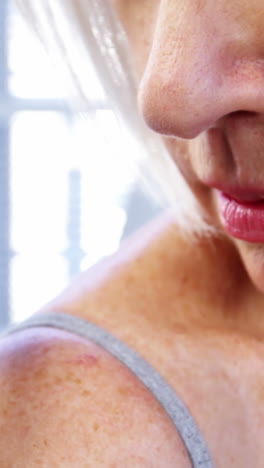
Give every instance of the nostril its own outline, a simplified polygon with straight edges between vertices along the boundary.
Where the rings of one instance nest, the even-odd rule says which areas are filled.
[[[228,114],[221,119],[224,126],[225,128],[226,124],[229,124],[241,123],[248,124],[255,124],[256,120],[259,120],[260,115],[256,112],[247,111],[243,110],[239,110],[241,111],[235,111]]]
[[[230,113],[229,116],[229,117],[236,118],[249,118],[256,117],[257,114],[258,113],[249,111],[242,110],[240,111],[235,111]]]

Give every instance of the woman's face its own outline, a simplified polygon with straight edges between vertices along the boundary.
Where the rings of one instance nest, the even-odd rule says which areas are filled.
[[[222,229],[238,249],[253,282],[264,292],[264,0],[111,0],[119,15],[127,33],[139,77],[139,105],[146,122],[155,131],[163,135],[172,157],[206,208],[214,223]]]

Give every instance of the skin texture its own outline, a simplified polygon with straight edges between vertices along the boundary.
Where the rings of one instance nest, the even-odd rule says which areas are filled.
[[[214,206],[214,192],[207,184],[262,184],[263,175],[264,63],[264,0],[161,0],[107,0],[113,2],[127,33],[139,78],[139,106],[147,124],[164,138],[171,154],[207,211],[212,223],[223,232],[217,237],[186,238],[174,219],[165,215],[146,226],[123,244],[118,253],[81,275],[58,297],[45,307],[43,311],[64,312],[78,316],[104,327],[140,353],[171,385],[187,405],[201,430],[217,468],[263,468],[264,408],[264,289],[263,246],[250,244],[230,238],[223,230]],[[190,468],[191,464],[183,444],[167,416],[154,398],[125,367],[94,344],[58,330],[34,329],[0,341],[0,467],[106,467]]]
[[[147,0],[141,1],[111,0],[127,32],[139,77],[139,106],[147,124],[156,132],[164,136],[171,155],[207,211],[213,224],[222,229],[215,205],[215,193],[211,186],[229,191],[234,187],[259,187],[264,192],[264,41],[264,5],[262,0],[222,0],[215,2],[211,0]],[[264,293],[264,246],[230,238],[240,255],[253,283]]]
[[[264,409],[263,387],[264,375],[264,348],[263,344],[264,324],[259,318],[264,304],[256,301],[255,292],[231,244],[223,240],[200,239],[193,243],[187,242],[170,218],[162,218],[143,229],[125,243],[117,254],[82,275],[42,311],[64,312],[82,317],[105,328],[136,350],[159,371],[182,398],[202,431],[216,467],[263,468]],[[150,394],[130,372],[108,354],[93,344],[57,331],[51,332],[44,329],[27,332],[0,343],[0,354],[4,369],[0,369],[0,382],[2,409],[1,466],[15,466],[22,455],[30,460],[29,466],[62,466],[94,467],[114,466],[158,467],[191,467],[185,448],[167,416]],[[28,436],[22,439],[16,435],[25,429]]]

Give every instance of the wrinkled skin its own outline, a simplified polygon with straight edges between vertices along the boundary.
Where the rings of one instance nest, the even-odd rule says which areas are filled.
[[[112,0],[127,32],[139,77],[139,105],[147,124],[155,131],[164,136],[172,157],[207,210],[213,223],[222,229],[215,205],[215,188],[230,194],[234,187],[243,188],[256,187],[264,191],[264,0],[174,0]],[[233,238],[226,233],[238,251],[254,285],[264,293],[264,244],[248,242]]]
[[[215,203],[215,189],[253,184],[263,186],[264,40],[264,0],[110,0],[116,8],[127,33],[139,78],[139,106],[148,125],[163,136],[173,158],[207,211],[212,223],[222,230],[224,236],[187,238],[175,221],[165,217],[154,221],[126,241],[117,253],[81,275],[59,296],[44,307],[43,311],[72,314],[103,327],[139,353],[162,375],[183,400],[199,426],[217,468],[263,468],[264,410],[264,269],[264,246],[237,240],[227,234],[221,225]],[[43,327],[25,331],[0,342],[0,467],[18,467],[25,459],[26,466],[101,467],[170,467],[190,468],[191,462],[183,443],[164,410],[134,375],[115,358],[93,342],[63,331]]]

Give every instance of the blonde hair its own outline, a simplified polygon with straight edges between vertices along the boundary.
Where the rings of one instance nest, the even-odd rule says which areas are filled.
[[[190,233],[208,230],[208,226],[203,218],[201,208],[164,146],[161,138],[149,130],[138,113],[137,104],[137,86],[125,34],[109,2],[105,0],[16,0],[16,4],[48,50],[56,59],[64,63],[82,103],[83,110],[89,107],[89,93],[87,89],[87,76],[90,72],[91,61],[95,67],[105,93],[114,111],[129,129],[135,144],[135,151],[144,152],[147,163],[141,167],[144,178],[155,197],[161,204],[172,208],[176,215],[177,221],[186,231]]]

